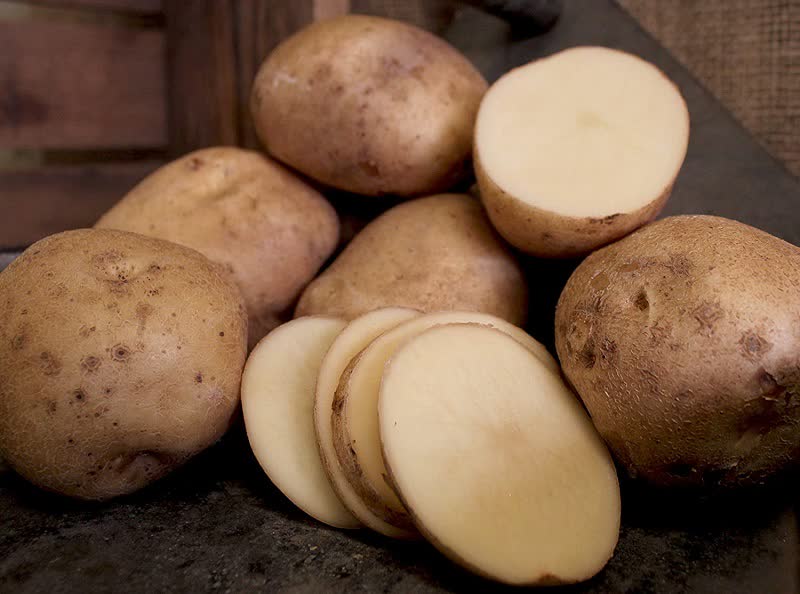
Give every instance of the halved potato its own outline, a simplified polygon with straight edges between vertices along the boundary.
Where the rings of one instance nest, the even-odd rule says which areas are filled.
[[[313,409],[316,379],[323,359],[330,346],[347,324],[342,319],[321,317],[307,317],[297,319],[279,327],[262,339],[252,352],[244,369],[241,391],[243,415],[250,445],[259,463],[271,480],[294,504],[313,517],[327,524],[342,528],[356,528],[360,525],[339,500],[329,483],[318,452],[313,421]]]
[[[471,312],[441,312],[418,317],[405,322],[375,339],[351,361],[341,376],[332,407],[332,437],[337,459],[349,483],[365,506],[350,509],[365,525],[387,536],[397,536],[398,532],[410,533],[413,529],[411,519],[386,478],[386,470],[381,453],[377,414],[378,393],[385,364],[405,341],[436,325],[452,323],[477,323],[493,327],[510,335],[538,358],[551,373],[558,375],[558,365],[543,346],[517,327],[491,315]]]
[[[519,343],[496,329],[474,324],[455,324],[431,328],[406,343],[387,364],[380,390],[379,425],[383,451],[392,481],[421,531],[444,553],[460,564],[491,579],[514,585],[543,585],[572,583],[588,579],[602,569],[612,554],[618,538],[620,519],[620,494],[615,469],[609,453],[579,401],[556,375]]]
[[[366,314],[350,322],[335,339],[322,360],[317,377],[313,418],[319,452],[325,471],[335,492],[347,508],[360,518],[370,518],[369,511],[354,490],[339,464],[334,447],[332,431],[332,408],[335,392],[341,376],[351,359],[376,338],[386,331],[409,319],[421,315],[415,310],[404,308],[383,308]],[[395,530],[386,524],[383,531],[397,537],[405,536],[404,532]],[[373,524],[381,522],[380,518],[371,518]]]
[[[520,250],[542,257],[577,257],[619,238],[655,218],[667,200],[687,150],[689,135],[689,113],[679,90],[658,68],[634,55],[603,47],[576,47],[515,69],[500,78],[485,95],[477,117],[474,148],[476,173],[482,197],[489,216],[499,233]]]

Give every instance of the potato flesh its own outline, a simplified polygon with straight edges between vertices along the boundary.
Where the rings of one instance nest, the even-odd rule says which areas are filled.
[[[558,365],[543,346],[517,327],[491,315],[472,312],[441,312],[414,318],[381,335],[361,352],[357,361],[339,386],[334,403],[333,439],[340,466],[344,468],[359,468],[349,476],[350,484],[355,484],[369,510],[368,516],[358,518],[372,528],[391,537],[395,530],[386,530],[386,524],[396,528],[404,528],[410,520],[407,511],[385,478],[386,469],[381,452],[377,413],[379,388],[385,365],[404,342],[433,326],[454,323],[475,323],[490,326],[510,335],[532,353],[553,375],[558,373]],[[383,520],[377,524],[370,521],[374,515]]]
[[[394,482],[421,530],[446,554],[467,567],[489,577],[510,584],[569,583],[587,579],[603,568],[617,544],[620,516],[620,494],[615,470],[608,452],[577,399],[557,376],[521,345],[495,329],[471,324],[437,326],[408,341],[392,358],[382,380],[379,408],[380,429],[383,451]]]
[[[565,51],[513,70],[495,83],[484,98],[476,123],[476,150],[486,173],[502,190],[531,206],[570,217],[603,217],[619,213],[631,213],[657,199],[672,183],[684,159],[689,138],[689,118],[685,102],[674,84],[652,65],[630,54],[602,47],[581,47]]]
[[[349,323],[334,340],[321,363],[317,379],[313,412],[313,418],[317,444],[322,463],[331,485],[344,505],[351,511],[355,510],[358,516],[363,518],[368,512],[341,469],[334,448],[331,424],[331,414],[335,391],[342,373],[352,358],[382,333],[419,314],[414,310],[403,308],[383,308],[366,314]]]
[[[278,328],[261,341],[252,352],[245,367],[242,382],[242,408],[249,442],[259,463],[271,480],[294,504],[313,517],[334,527],[355,528],[360,524],[341,503],[329,483],[319,455],[313,421],[313,409],[316,378],[323,358],[336,337],[344,329],[346,322],[335,318],[309,317],[295,320]]]

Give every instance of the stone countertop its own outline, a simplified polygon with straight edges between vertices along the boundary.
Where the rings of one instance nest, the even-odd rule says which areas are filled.
[[[78,503],[42,493],[0,466],[0,592],[237,592],[258,590],[277,593],[354,592],[424,593],[510,590],[473,576],[452,565],[424,542],[396,543],[366,532],[347,532],[326,528],[298,511],[271,484],[255,463],[239,425],[219,444],[161,482],[137,494],[102,505]],[[466,8],[444,33],[493,79],[509,68],[569,46],[599,44],[631,51],[659,65],[681,88],[691,111],[692,133],[688,155],[665,214],[690,213],[716,214],[743,221],[800,245],[800,183],[766,153],[696,81],[610,0],[571,0],[555,30],[539,38],[511,41],[505,24]],[[791,482],[723,498],[671,492],[657,492],[623,481],[623,524],[617,552],[604,571],[585,584],[557,589],[561,592],[743,593],[786,594],[798,592],[798,530],[795,509],[797,485]],[[533,306],[546,313],[530,326],[531,333],[552,346],[552,314],[556,298],[575,263],[527,261],[526,265],[550,290],[538,291]]]

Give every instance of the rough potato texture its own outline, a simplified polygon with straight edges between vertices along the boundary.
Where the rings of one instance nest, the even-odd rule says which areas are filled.
[[[468,171],[475,117],[487,84],[478,71],[457,50],[432,34],[400,22],[370,16],[350,15],[310,25],[278,46],[263,63],[252,88],[251,113],[259,136],[270,154],[322,183],[359,194],[411,196],[447,190]]]
[[[241,289],[249,316],[251,347],[270,330],[289,319],[298,295],[334,250],[338,242],[339,224],[335,211],[319,193],[280,165],[258,153],[230,147],[215,147],[194,152],[163,167],[144,180],[98,221],[96,228],[112,228],[135,232],[179,243],[197,250],[223,267],[224,271]]]
[[[246,354],[247,317],[238,290],[201,254],[185,247],[136,234],[109,230],[81,230],[57,234],[34,244],[0,274],[0,454],[18,473],[45,489],[80,498],[103,499],[135,491],[173,469],[214,442],[227,430],[238,403],[240,377]]]
[[[370,223],[346,248],[327,270],[310,284],[301,296],[295,315],[327,314],[351,319],[374,309],[391,306],[407,307],[425,312],[448,310],[474,311],[492,314],[517,325],[524,324],[527,313],[527,287],[523,273],[517,261],[492,228],[479,202],[466,195],[446,194],[411,201],[394,207]]]
[[[661,485],[695,484],[726,485],[759,483],[799,458],[800,446],[800,248],[738,222],[710,216],[680,216],[658,221],[587,257],[570,278],[560,298],[556,315],[556,345],[564,373],[583,399],[597,427],[618,459],[633,475]]]
[[[570,217],[535,207],[508,194],[496,184],[481,165],[477,150],[475,156],[475,169],[481,197],[492,224],[507,241],[520,250],[532,255],[545,258],[572,258],[584,255],[591,251],[621,238],[654,219],[664,207],[671,193],[674,179],[658,197],[638,210],[628,213],[617,213],[603,218],[583,217]]]

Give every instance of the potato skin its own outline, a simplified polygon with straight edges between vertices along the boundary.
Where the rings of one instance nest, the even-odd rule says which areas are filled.
[[[97,222],[95,228],[112,228],[139,233],[175,242],[195,249],[223,267],[224,271],[241,289],[249,315],[250,347],[272,329],[290,318],[297,296],[335,249],[339,234],[338,217],[329,203],[311,187],[279,164],[258,153],[231,147],[214,147],[193,152],[160,168],[139,184]]]
[[[325,184],[348,191],[373,196],[387,194],[409,196],[446,191],[468,172],[474,123],[480,101],[487,88],[486,81],[465,57],[444,41],[427,32],[398,21],[362,15],[349,15],[312,24],[279,45],[261,66],[254,83],[251,98],[251,111],[258,135],[269,153],[301,172]]]
[[[708,216],[678,216],[658,221],[587,257],[570,278],[560,298],[556,314],[556,344],[563,371],[582,398],[596,426],[615,455],[631,474],[660,485],[730,485],[759,483],[796,461],[800,450],[800,248],[739,222]]]
[[[189,248],[132,233],[108,230],[80,230],[56,234],[33,245],[0,274],[0,454],[18,473],[43,488],[77,498],[106,499],[134,491],[159,478],[219,439],[228,427],[239,402],[239,384],[246,353],[247,319],[239,292],[205,257]]]
[[[655,219],[664,207],[671,193],[674,182],[670,183],[657,198],[634,212],[628,213],[618,213],[604,218],[582,217],[569,217],[535,207],[508,194],[493,181],[481,164],[477,149],[474,156],[476,176],[482,200],[492,224],[507,241],[522,251],[538,257],[549,258],[572,258],[585,255],[591,251],[617,240]]]
[[[391,306],[407,307],[425,312],[448,310],[474,311],[492,314],[520,326],[527,318],[527,285],[519,264],[491,227],[479,202],[467,195],[443,194],[406,202],[391,209],[373,221],[357,235],[327,270],[311,283],[302,294],[294,315],[333,315],[351,319],[374,309]]]

